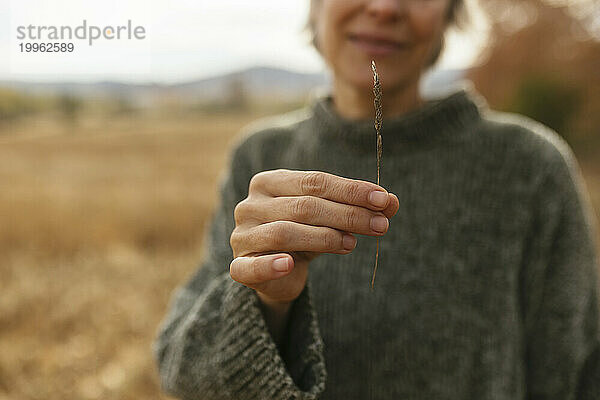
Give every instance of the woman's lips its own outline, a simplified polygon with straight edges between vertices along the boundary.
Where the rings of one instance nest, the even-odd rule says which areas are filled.
[[[366,35],[352,34],[348,36],[348,38],[352,44],[359,48],[362,51],[372,56],[386,56],[399,51],[405,50],[407,46],[400,42]]]

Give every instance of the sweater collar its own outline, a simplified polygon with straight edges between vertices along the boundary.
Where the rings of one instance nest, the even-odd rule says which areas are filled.
[[[464,82],[458,87],[453,88],[445,96],[426,99],[422,106],[410,112],[394,118],[384,118],[381,130],[382,140],[384,149],[392,148],[401,143],[422,141],[443,137],[456,136],[469,130],[481,117],[481,113],[487,106],[485,99],[478,94],[469,82]],[[371,151],[376,141],[375,130],[373,120],[349,120],[339,115],[333,106],[331,93],[327,92],[319,95],[314,99],[312,107],[317,133],[333,140],[337,143],[360,149]],[[385,92],[383,99],[385,103]]]

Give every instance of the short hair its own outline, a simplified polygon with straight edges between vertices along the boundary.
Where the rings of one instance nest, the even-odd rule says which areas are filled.
[[[426,66],[429,67],[435,64],[438,60],[445,46],[445,35],[449,27],[453,27],[461,31],[469,28],[472,22],[471,12],[470,10],[471,6],[467,4],[468,0],[451,0],[446,18],[446,25],[442,36]],[[308,32],[309,36],[310,42],[317,51],[320,52],[316,38],[316,16],[317,4],[323,0],[310,0],[310,8],[307,21],[304,30]]]

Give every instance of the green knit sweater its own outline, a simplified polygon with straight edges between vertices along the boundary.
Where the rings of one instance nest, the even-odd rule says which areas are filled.
[[[250,178],[257,172],[279,168],[323,171],[350,178],[376,182],[376,137],[371,120],[349,121],[336,114],[329,95],[318,96],[304,109],[254,124],[239,134],[229,154],[228,168],[219,178],[220,200],[206,229],[204,261],[192,279],[175,292],[169,313],[162,325],[154,347],[164,390],[183,399],[311,399],[334,400],[361,399],[600,400],[600,338],[598,296],[598,257],[594,242],[597,228],[589,197],[571,149],[555,132],[523,116],[491,111],[470,84],[409,113],[384,122],[380,185],[397,195],[401,205],[386,235],[380,239],[379,263],[374,292],[369,291],[377,238],[359,235],[356,249],[349,255],[322,254],[310,263],[307,286],[292,306],[285,342],[279,350],[268,331],[255,292],[231,279],[228,269],[233,257],[229,241],[234,226],[233,207],[247,196]]]

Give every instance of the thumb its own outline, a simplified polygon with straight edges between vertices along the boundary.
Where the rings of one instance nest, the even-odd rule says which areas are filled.
[[[281,278],[289,274],[292,270],[294,266],[293,258],[287,253],[272,254],[259,256],[248,256],[238,257],[233,260],[230,265],[230,275],[233,280],[250,287],[269,281]]]

